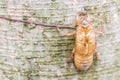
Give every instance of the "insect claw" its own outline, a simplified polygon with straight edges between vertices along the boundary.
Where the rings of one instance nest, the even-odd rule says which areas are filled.
[[[57,32],[60,33],[60,31],[59,27],[56,27]]]
[[[64,34],[60,31],[59,27],[56,27],[57,32],[62,36],[65,36],[65,34]]]
[[[95,56],[97,61],[99,61],[99,59],[97,51],[95,51]]]

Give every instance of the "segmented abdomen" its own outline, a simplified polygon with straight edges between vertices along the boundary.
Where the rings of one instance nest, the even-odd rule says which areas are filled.
[[[81,56],[79,55],[75,55],[74,58],[74,63],[77,69],[78,68],[80,70],[86,70],[92,65],[93,61],[93,55],[86,57]]]

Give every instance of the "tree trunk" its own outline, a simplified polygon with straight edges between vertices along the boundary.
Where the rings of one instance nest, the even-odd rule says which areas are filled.
[[[32,24],[13,22],[7,21],[9,20],[0,19],[0,80],[119,80],[120,78],[120,26],[119,28],[120,20],[120,0],[108,0],[110,1],[104,0],[92,0],[94,1],[86,0],[50,0],[1,0],[0,3],[0,15],[16,19],[27,20],[47,23],[59,25],[63,25],[74,26],[76,12],[82,10],[86,10],[90,16],[90,20],[93,24],[93,27],[98,30],[101,25],[101,22],[104,27],[104,35],[101,36],[97,35],[97,50],[99,57],[100,61],[94,61],[94,62],[91,68],[87,71],[80,71],[75,68],[73,62],[69,60],[70,55],[72,50],[74,46],[74,42],[75,38],[74,36],[65,37],[67,36],[62,36],[58,33],[56,28],[45,27]],[[60,32],[65,34],[69,32],[74,31],[74,29],[60,29]]]

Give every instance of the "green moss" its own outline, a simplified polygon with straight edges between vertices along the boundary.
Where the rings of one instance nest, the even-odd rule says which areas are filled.
[[[118,8],[117,11],[120,12],[120,8]]]
[[[23,20],[28,20],[28,16],[23,16]],[[29,25],[25,23],[24,22],[23,26],[26,27]]]
[[[42,20],[43,23],[47,23],[48,19],[47,17],[43,17]]]
[[[55,2],[57,0],[52,0],[50,1]]]
[[[35,28],[37,26],[33,25],[30,25],[26,23],[23,23],[24,30],[27,31],[28,31]],[[25,16],[27,15],[23,16],[23,20],[28,20],[28,17],[30,16]]]
[[[28,20],[28,16],[24,15],[23,18],[23,20]]]

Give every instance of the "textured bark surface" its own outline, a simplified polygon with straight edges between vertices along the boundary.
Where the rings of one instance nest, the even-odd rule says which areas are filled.
[[[67,62],[69,59],[70,54],[74,45],[74,41],[75,37],[74,36],[70,36],[68,37],[62,36],[57,32],[56,28],[54,28],[39,26],[31,24],[13,22],[7,21],[9,20],[0,19],[0,80],[120,80],[120,26],[119,28],[120,22],[120,0],[91,0],[93,1],[87,0],[0,0],[0,16],[5,16],[10,18],[28,20],[47,23],[51,23],[61,25],[66,25],[73,26],[74,24],[75,14],[80,10],[84,10],[84,9],[89,13],[90,19],[93,24],[94,28],[99,29],[99,27],[102,21],[105,31],[104,35],[100,36],[97,35],[97,49],[99,56],[100,60],[96,62],[95,60],[94,63],[91,68],[87,71],[80,71],[76,69],[75,68],[72,62]],[[63,33],[67,33],[73,31],[72,29],[60,29]]]

